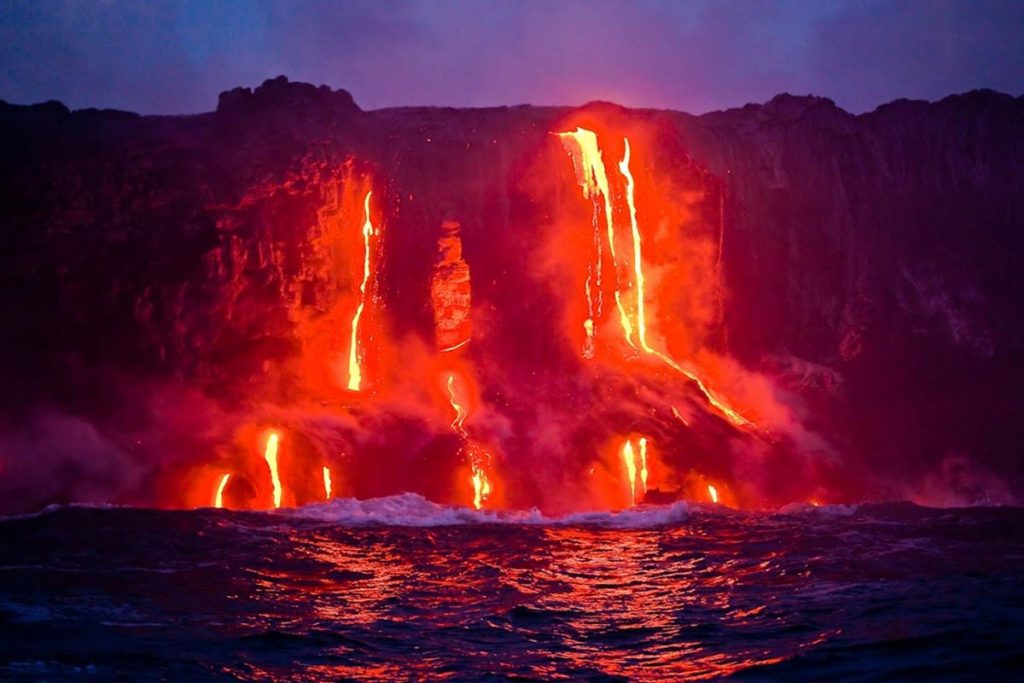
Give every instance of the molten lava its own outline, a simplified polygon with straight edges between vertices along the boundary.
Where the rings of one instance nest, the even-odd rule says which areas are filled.
[[[592,359],[594,351],[594,320],[602,314],[602,244],[599,224],[602,206],[609,248],[613,266],[617,268],[612,200],[605,166],[596,133],[579,127],[575,131],[559,133],[563,146],[574,162],[577,181],[582,189],[584,198],[593,201],[594,259],[588,267],[589,275],[585,284],[585,292],[588,304],[588,317],[583,323],[587,338],[584,355]],[[622,303],[616,274],[614,296],[626,341],[632,346],[632,325]],[[593,292],[595,286],[598,293],[595,303]]]
[[[217,487],[214,500],[214,508],[223,508],[223,494],[226,486],[232,474],[228,473],[222,476]]]
[[[486,473],[480,462],[474,460],[471,464],[471,468],[472,474],[471,479],[473,486],[474,496],[473,500],[474,508],[478,510],[482,508],[484,503],[489,497],[491,493],[491,485]]]
[[[647,458],[647,437],[640,437],[635,444],[631,439],[626,441],[622,447],[620,453],[626,475],[626,481],[628,485],[630,507],[634,505],[646,495],[648,487],[649,472]]]
[[[639,439],[638,447],[640,462],[640,478],[643,491],[646,495],[649,474],[647,464],[647,439],[643,437]]]
[[[467,408],[468,402],[462,393],[455,374],[448,375],[446,384],[449,396],[449,402],[455,412],[455,416],[450,426],[464,441],[462,451],[470,466],[470,482],[473,493],[473,504],[475,509],[482,509],[492,493],[492,485],[489,474],[491,457],[489,452],[472,441],[464,426],[469,413]]]
[[[329,500],[332,495],[332,482],[330,469],[326,466],[323,466],[322,470],[324,490],[325,492],[325,499]]]
[[[365,307],[367,296],[367,286],[371,276],[371,262],[370,255],[371,251],[370,240],[374,233],[374,227],[371,221],[370,202],[372,191],[368,191],[365,197],[364,204],[365,219],[362,229],[364,251],[363,268],[363,277],[359,288],[360,296],[356,311],[352,319],[348,366],[349,372],[348,389],[352,391],[360,391],[362,382],[362,369],[360,364],[359,343],[359,324]]]
[[[710,498],[713,503],[718,503],[718,494],[717,490],[715,486],[709,484],[707,488],[708,488],[708,493]]]
[[[643,268],[642,235],[637,216],[635,197],[635,181],[630,168],[632,152],[628,138],[623,138],[624,154],[617,167],[625,185],[626,212],[630,222],[630,239],[632,246],[632,283],[635,293],[632,321],[623,303],[617,281],[614,292],[625,340],[629,346],[656,357],[694,383],[710,405],[736,427],[751,427],[752,423],[709,389],[699,377],[666,354],[653,348],[648,342],[647,331],[645,277]],[[598,208],[598,195],[602,197],[609,247],[618,280],[618,265],[615,248],[615,225],[607,171],[596,133],[579,127],[573,132],[558,133],[563,145],[573,161],[577,181],[583,189],[583,197],[594,201],[594,225],[596,226]],[[589,336],[594,328],[594,321],[589,318],[584,324]],[[584,357],[592,357],[591,350],[585,350]],[[590,296],[589,280],[587,285],[588,301]],[[637,341],[633,340],[635,329]]]
[[[269,468],[273,492],[274,508],[280,508],[282,503],[282,487],[278,469],[278,455],[279,435],[275,432],[271,432],[267,439],[264,455],[264,458]]]
[[[450,399],[450,403],[455,412],[455,417],[451,424],[453,430],[464,436],[466,435],[463,426],[466,416],[465,410],[456,395],[455,374],[450,374],[447,379],[447,388]]]
[[[651,350],[646,341],[646,319],[644,303],[644,278],[641,253],[641,238],[637,222],[636,210],[634,197],[635,191],[634,180],[629,167],[630,157],[630,147],[628,139],[624,139],[625,150],[623,159],[619,164],[619,169],[626,182],[626,198],[630,220],[633,249],[634,278],[636,294],[635,310],[637,335],[642,348],[649,353]]]
[[[630,506],[635,505],[636,499],[636,466],[634,449],[631,441],[627,441],[622,448],[622,457],[626,471],[629,488],[629,496]]]
[[[554,473],[538,490],[543,506],[570,509],[596,500],[610,509],[682,498],[704,500],[706,479],[682,476],[690,449],[698,459],[727,439],[739,439],[717,416],[740,428],[752,424],[710,388],[746,389],[708,357],[706,318],[689,310],[709,308],[698,285],[714,273],[701,265],[715,253],[699,241],[706,222],[703,215],[672,210],[675,177],[652,179],[643,131],[632,129],[620,138],[574,126],[572,131],[542,138],[550,152],[571,157],[575,178],[566,167],[554,179],[563,191],[534,202],[546,222],[525,211],[526,229],[550,233],[551,241],[533,240],[519,253],[494,252],[487,239],[498,240],[480,214],[446,198],[442,210],[422,212],[411,194],[388,191],[386,207],[379,187],[396,188],[397,179],[373,182],[367,170],[350,162],[319,190],[324,199],[306,252],[272,255],[293,306],[279,315],[281,327],[295,322],[294,340],[275,331],[270,351],[253,351],[252,384],[265,393],[251,395],[251,432],[239,437],[230,475],[207,467],[188,475],[190,501],[206,505],[216,483],[215,505],[221,507],[230,477],[229,503],[234,509],[298,506],[340,495],[387,495],[408,490],[480,509],[529,502],[523,488],[506,485],[500,465],[517,461]],[[562,448],[582,459],[599,457],[598,473],[575,490],[560,491],[550,482],[573,471],[551,453]],[[414,463],[401,477],[360,476],[378,463],[399,461]],[[353,469],[334,485],[329,461],[347,450]],[[445,481],[428,480],[441,457],[459,461]],[[546,301],[527,285],[550,275],[556,299]],[[262,425],[296,415],[295,424],[278,421],[279,431],[261,433]],[[290,432],[285,462],[278,462],[284,425]],[[317,413],[316,433],[308,433],[301,416]],[[722,500],[731,505],[735,490],[722,478]],[[381,239],[392,216],[403,231],[387,229],[388,244]],[[564,322],[571,349],[552,325]],[[383,438],[364,438],[366,430],[390,430]],[[549,193],[553,183],[544,177],[537,186]],[[423,419],[422,401],[430,401],[430,419]],[[742,405],[761,406],[744,391]],[[769,415],[758,409],[758,420],[769,426]],[[270,493],[260,455],[270,472]],[[679,448],[657,449],[662,440]],[[689,207],[704,200],[679,199]],[[606,442],[608,432],[624,436]]]

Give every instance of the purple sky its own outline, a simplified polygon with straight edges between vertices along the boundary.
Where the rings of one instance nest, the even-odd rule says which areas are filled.
[[[658,0],[636,1],[369,0],[360,2],[280,0],[0,0],[0,98],[22,104],[57,98],[72,107],[112,107],[148,113],[190,113],[214,109],[218,92],[240,85],[252,86],[275,75],[348,89],[363,108],[409,105],[575,104],[602,98],[627,105],[672,108],[696,113],[766,100],[778,92],[825,95],[857,113],[899,97],[932,99],[983,86],[1018,95],[1024,94],[1024,0],[818,0],[783,2],[763,0]]]

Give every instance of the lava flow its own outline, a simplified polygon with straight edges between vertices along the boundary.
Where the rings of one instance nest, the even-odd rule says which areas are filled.
[[[325,499],[329,500],[332,495],[332,486],[331,471],[327,466],[323,466],[322,470]]]
[[[223,508],[223,496],[224,490],[230,478],[230,473],[228,473],[223,475],[218,484],[217,489],[215,494],[214,505],[215,508]]]
[[[617,272],[614,292],[625,342],[631,347],[652,355],[693,382],[711,406],[736,427],[752,427],[753,423],[734,409],[707,387],[699,377],[666,354],[652,347],[647,339],[648,325],[646,310],[646,299],[642,236],[637,217],[634,177],[630,169],[631,151],[629,139],[623,138],[624,154],[617,167],[625,186],[625,212],[628,216],[630,228],[629,238],[632,246],[632,279],[631,286],[634,291],[632,317],[623,302],[618,281],[619,268],[615,250],[616,234],[611,187],[597,135],[592,131],[578,127],[574,132],[558,133],[574,165],[578,182],[583,190],[583,196],[593,202],[595,227],[599,210],[603,207],[609,248]],[[588,332],[588,340],[592,339],[590,334],[595,322],[590,318],[585,322]],[[588,278],[586,289],[589,302],[591,288]],[[589,359],[593,354],[589,346],[584,355]]]
[[[602,239],[599,225],[602,209],[612,263],[616,267],[614,295],[625,340],[632,346],[632,325],[623,305],[617,282],[617,266],[613,214],[608,178],[596,133],[579,127],[575,131],[559,133],[562,144],[573,160],[577,181],[582,189],[584,198],[593,200],[592,220],[594,253],[588,268],[588,276],[585,283],[585,291],[589,313],[583,324],[586,334],[584,353],[585,358],[593,358],[595,343],[595,319],[602,315],[603,301],[602,262]]]
[[[268,436],[265,449],[264,458],[269,469],[272,485],[274,508],[280,508],[282,503],[282,484],[279,476],[278,461],[278,457],[279,435],[275,432],[271,432]]]
[[[363,249],[364,253],[363,264],[363,274],[359,289],[360,294],[359,302],[351,323],[351,333],[348,363],[349,378],[347,388],[352,391],[360,391],[362,383],[362,371],[359,353],[359,324],[366,304],[367,294],[367,286],[371,276],[370,241],[374,234],[374,227],[371,220],[370,205],[372,191],[368,191],[365,197],[364,204],[365,219],[362,227]]]
[[[274,352],[250,367],[252,392],[238,392],[247,402],[213,464],[196,467],[185,479],[188,500],[245,510],[309,504],[344,495],[378,497],[413,491],[435,500],[482,509],[529,506],[557,513],[707,498],[702,471],[714,476],[727,506],[747,501],[745,486],[730,480],[730,452],[765,452],[757,430],[718,391],[757,411],[759,422],[767,412],[708,353],[705,301],[695,301],[715,287],[702,260],[715,252],[699,240],[711,224],[706,215],[672,210],[676,180],[691,188],[692,178],[653,177],[646,134],[631,127],[625,135],[573,125],[567,133],[537,133],[546,150],[529,172],[548,171],[531,212],[523,212],[525,239],[491,229],[490,197],[481,212],[466,210],[458,196],[423,199],[401,191],[399,181],[355,160],[323,165],[292,185],[309,195],[304,211],[271,203],[266,215],[312,218],[302,235],[268,257],[288,305],[274,312],[276,327],[265,343]],[[262,188],[258,197],[274,197],[286,191]],[[703,208],[711,199],[682,199]],[[281,440],[287,429],[288,442],[282,462]],[[437,198],[441,211],[422,209]],[[251,320],[235,310],[241,326]]]
[[[472,293],[470,269],[462,254],[461,225],[456,221],[446,220],[442,225],[442,233],[437,246],[437,258],[431,280],[430,291],[434,314],[436,344],[440,353],[452,358],[444,362],[449,365],[456,364],[472,337],[471,313]],[[469,413],[469,400],[462,381],[454,371],[448,370],[444,381],[450,406],[455,412],[450,428],[462,438],[461,454],[468,462],[470,470],[470,482],[473,494],[472,503],[475,509],[481,509],[492,495],[492,485],[490,479],[490,453],[472,441],[464,425]]]
[[[454,417],[451,423],[451,429],[459,435],[463,441],[462,451],[470,466],[470,481],[473,493],[473,505],[475,509],[481,510],[492,494],[492,486],[488,472],[490,468],[490,453],[471,440],[464,426],[465,421],[468,416],[467,400],[454,373],[448,375],[446,383],[450,404],[455,413]]]
[[[647,494],[649,473],[647,459],[647,440],[644,436],[636,441],[635,447],[632,440],[628,440],[622,445],[621,456],[626,474],[626,481],[628,485],[630,507],[634,505]]]

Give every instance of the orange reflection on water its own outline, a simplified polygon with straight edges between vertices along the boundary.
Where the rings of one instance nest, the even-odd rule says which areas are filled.
[[[619,530],[596,527],[495,525],[450,527],[337,529],[330,524],[288,532],[287,549],[264,569],[246,569],[254,579],[253,602],[292,609],[286,620],[272,613],[253,617],[252,624],[283,623],[296,631],[298,643],[310,638],[318,655],[312,662],[282,661],[279,668],[263,666],[253,680],[298,680],[349,678],[363,680],[434,679],[449,673],[467,678],[516,677],[550,679],[618,676],[638,680],[704,680],[733,675],[750,667],[781,662],[801,648],[825,642],[832,635],[808,631],[786,647],[769,647],[753,634],[778,627],[771,589],[800,584],[803,578],[778,570],[787,557],[777,549],[750,552],[750,533],[738,522],[734,528],[706,528],[702,525],[644,530]]]

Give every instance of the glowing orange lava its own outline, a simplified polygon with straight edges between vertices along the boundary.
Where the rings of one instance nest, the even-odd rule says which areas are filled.
[[[329,500],[332,495],[332,482],[330,469],[326,466],[323,466],[322,470],[323,480],[325,495],[325,499]]]
[[[625,183],[626,208],[629,217],[633,267],[632,279],[635,290],[634,322],[623,305],[618,285],[615,289],[615,297],[626,342],[633,348],[638,348],[632,337],[635,329],[640,350],[656,357],[694,383],[712,407],[737,427],[750,427],[752,423],[709,389],[697,375],[664,353],[655,349],[647,341],[647,331],[645,277],[643,269],[642,238],[635,200],[635,182],[630,167],[632,153],[628,137],[624,139],[624,155],[617,167]],[[566,150],[573,160],[578,182],[583,189],[584,197],[595,200],[595,212],[597,211],[596,198],[599,193],[603,198],[609,248],[618,274],[615,248],[615,230],[608,178],[596,132],[577,127],[576,131],[558,134]],[[584,323],[589,336],[593,329],[592,319]],[[567,144],[566,140],[572,140],[574,144]]]
[[[629,496],[630,506],[635,505],[636,499],[636,466],[634,449],[631,441],[626,441],[622,449],[622,458],[625,466],[629,488]]]
[[[271,432],[267,439],[264,456],[270,471],[273,492],[274,508],[280,508],[282,500],[282,488],[278,470],[278,453],[279,435],[275,432]]]
[[[649,474],[647,456],[647,449],[648,441],[646,437],[641,437],[634,443],[632,439],[626,440],[621,449],[620,453],[626,475],[628,485],[630,506],[636,505],[637,499],[647,494]]]
[[[638,449],[640,461],[640,478],[643,491],[646,495],[648,478],[649,474],[647,466],[647,439],[643,437],[639,439],[638,445]]]
[[[634,193],[635,193],[634,180],[629,167],[630,157],[630,147],[628,138],[624,138],[625,147],[624,156],[619,165],[619,169],[626,181],[626,198],[630,220],[633,249],[634,279],[636,291],[636,325],[638,340],[645,351],[652,352],[646,341],[646,319],[644,303],[645,294],[644,289],[645,280],[643,272],[641,252],[641,238],[637,221]]]
[[[228,473],[223,475],[219,482],[215,495],[214,504],[214,508],[223,508],[223,496],[224,490],[232,474]]]
[[[583,191],[584,198],[594,201],[593,225],[595,232],[596,258],[589,268],[594,275],[598,298],[595,305],[589,276],[585,286],[589,316],[583,324],[587,337],[586,357],[593,357],[594,317],[601,315],[601,242],[599,232],[599,195],[602,203],[609,249],[613,265],[617,269],[612,201],[607,174],[596,133],[578,126],[575,131],[559,133],[563,146],[574,162],[577,180]],[[626,341],[632,346],[632,325],[622,303],[617,283],[613,294]]]
[[[455,413],[455,417],[451,423],[451,429],[461,436],[464,442],[462,450],[470,466],[470,482],[473,492],[473,504],[475,509],[481,510],[493,491],[492,484],[488,473],[491,457],[490,453],[471,441],[469,435],[464,426],[465,421],[468,415],[467,400],[460,395],[460,389],[456,382],[456,377],[455,373],[449,373],[446,384],[449,396],[449,401]]]
[[[451,424],[452,429],[464,436],[466,431],[462,428],[466,417],[466,412],[456,395],[455,378],[455,374],[449,374],[447,381],[447,388],[450,399],[450,403],[456,414]]]
[[[718,503],[718,494],[717,490],[715,486],[709,484],[707,488],[708,488],[708,493],[710,498],[713,503]]]
[[[360,391],[362,382],[362,371],[360,364],[358,349],[358,330],[361,317],[365,308],[367,285],[371,276],[370,259],[370,239],[374,234],[374,228],[371,221],[370,208],[370,200],[373,192],[368,190],[364,202],[365,220],[362,229],[364,247],[363,276],[360,286],[360,299],[351,324],[351,333],[348,366],[349,372],[348,389],[352,391]]]
[[[478,510],[482,509],[484,503],[491,494],[491,486],[486,473],[479,464],[474,462],[471,466],[472,474],[471,478],[474,491],[474,501],[473,499],[474,508]]]

